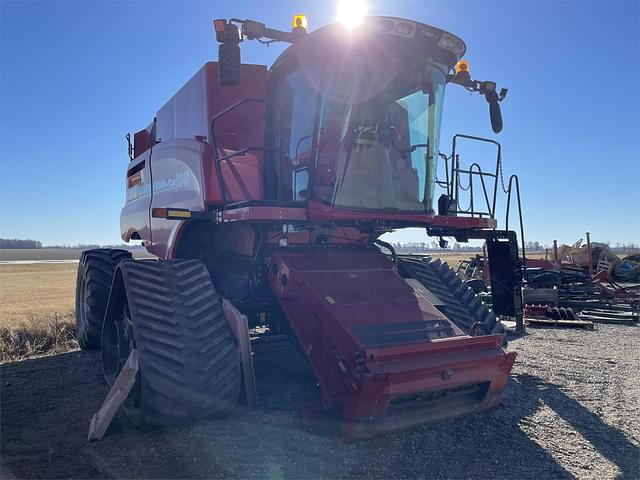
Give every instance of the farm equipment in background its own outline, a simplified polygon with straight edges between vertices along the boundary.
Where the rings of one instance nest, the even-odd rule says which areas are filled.
[[[577,326],[570,321],[578,320],[586,324],[588,329],[594,323],[632,324],[640,321],[640,283],[627,283],[639,279],[640,265],[636,261],[638,256],[630,255],[621,260],[606,244],[592,242],[587,231],[587,242],[583,246],[582,239],[571,246],[564,245],[558,250],[556,241],[554,241],[554,257],[552,261],[547,260],[529,261],[525,274],[526,287],[523,291],[523,299],[525,306],[525,316],[529,315],[527,325],[536,321],[531,315],[540,316],[541,309],[547,309],[541,324],[552,320],[562,322],[564,326]]]
[[[341,415],[347,438],[358,438],[434,420],[498,407],[516,355],[503,349],[504,330],[496,314],[522,319],[521,270],[515,232],[497,229],[496,201],[502,164],[500,143],[487,139],[456,134],[450,157],[439,152],[439,133],[445,88],[451,82],[486,97],[494,132],[502,130],[500,106],[507,89],[497,92],[495,83],[471,80],[468,63],[460,60],[467,47],[461,39],[440,29],[414,21],[390,17],[366,17],[360,27],[350,31],[335,23],[307,34],[305,17],[295,16],[292,32],[275,30],[252,20],[214,20],[220,60],[206,64],[157,114],[148,127],[136,133],[129,147],[130,161],[126,171],[126,202],[120,217],[123,241],[140,240],[159,260],[134,261],[120,250],[89,250],[82,254],[78,275],[77,318],[82,348],[101,348],[106,381],[112,384],[134,348],[139,353],[137,380],[123,407],[132,420],[164,425],[224,413],[236,406],[243,386],[238,350],[222,309],[223,298],[249,319],[249,326],[268,334],[287,335],[310,363],[321,387],[323,409]],[[435,238],[486,239],[491,270],[493,312],[442,262],[397,255],[379,236],[405,227],[420,227]],[[244,40],[291,43],[271,67],[240,63],[240,45]],[[462,140],[487,142],[497,147],[497,159],[488,174],[476,163],[464,167],[455,145]],[[465,178],[471,187],[470,209],[461,209],[460,179]],[[473,179],[487,206],[479,210],[473,202]],[[506,191],[509,198],[517,178],[513,176]],[[440,163],[445,180],[435,177]]]

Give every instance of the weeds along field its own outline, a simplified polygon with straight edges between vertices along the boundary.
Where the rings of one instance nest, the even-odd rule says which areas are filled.
[[[0,362],[15,360],[39,355],[55,353],[77,348],[75,337],[74,305],[75,297],[75,283],[77,264],[71,263],[61,264],[22,264],[18,265],[6,264],[0,265]]]

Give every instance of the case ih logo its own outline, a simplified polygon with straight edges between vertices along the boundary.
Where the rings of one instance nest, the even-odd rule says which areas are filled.
[[[183,188],[189,188],[191,185],[191,175],[189,171],[184,170],[175,173],[175,175],[153,182],[153,190],[155,193]],[[127,189],[126,196],[126,201],[129,202],[151,194],[151,185],[148,183],[143,183]]]
[[[181,188],[186,188],[190,186],[190,173],[184,170],[174,173],[176,175],[170,176],[165,179],[160,180],[153,183],[153,188],[154,192],[178,189]]]

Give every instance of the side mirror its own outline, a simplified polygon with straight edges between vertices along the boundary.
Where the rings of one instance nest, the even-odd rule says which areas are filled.
[[[219,84],[223,86],[240,84],[241,57],[240,52],[240,44],[243,38],[238,26],[223,19],[218,19],[214,21],[214,26],[216,35],[216,39],[219,43],[218,54],[218,78]]]
[[[221,86],[239,85],[241,80],[240,76],[241,66],[241,61],[240,46],[236,43],[223,43],[219,45],[218,52],[218,79]]]
[[[499,95],[496,91],[496,86],[495,82],[487,82],[480,82],[480,93],[485,96],[486,101],[489,103],[489,112],[492,129],[495,133],[500,133],[503,128],[503,122],[500,105],[499,103],[506,97],[507,89],[502,89]]]
[[[448,81],[461,85],[470,91],[477,92],[484,96],[489,105],[489,112],[492,129],[495,133],[500,133],[503,128],[503,122],[500,105],[499,103],[507,96],[508,89],[502,88],[499,94],[496,91],[497,87],[496,82],[490,81],[479,81],[470,79],[468,62],[464,60],[460,60],[456,66],[456,75],[448,75]]]
[[[495,133],[500,133],[503,128],[503,122],[500,105],[497,99],[493,100],[487,99],[489,103],[489,112],[492,129]]]

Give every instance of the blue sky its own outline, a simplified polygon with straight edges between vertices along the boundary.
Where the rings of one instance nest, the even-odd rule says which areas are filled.
[[[312,30],[335,19],[335,2],[275,1],[198,2],[0,1],[0,236],[41,239],[45,244],[119,243],[119,213],[124,201],[124,173],[128,164],[124,135],[147,125],[161,105],[206,62],[218,56],[211,23],[214,18],[236,17],[260,20],[275,28],[288,29],[292,13],[305,12]],[[370,14],[406,17],[447,29],[466,40],[472,76],[479,79],[492,79],[511,90],[502,105],[506,129],[495,138],[503,144],[505,173],[519,173],[522,189],[527,240],[573,242],[590,230],[595,241],[640,243],[640,77],[640,15],[639,2],[535,1],[490,2],[368,0]],[[449,152],[451,134],[458,132],[493,137],[489,125],[486,101],[455,86],[449,86],[445,103],[441,150]],[[271,64],[283,47],[244,43],[243,62]],[[490,151],[468,148],[462,152],[465,160],[491,165]],[[398,240],[426,240],[421,230],[397,235]]]

